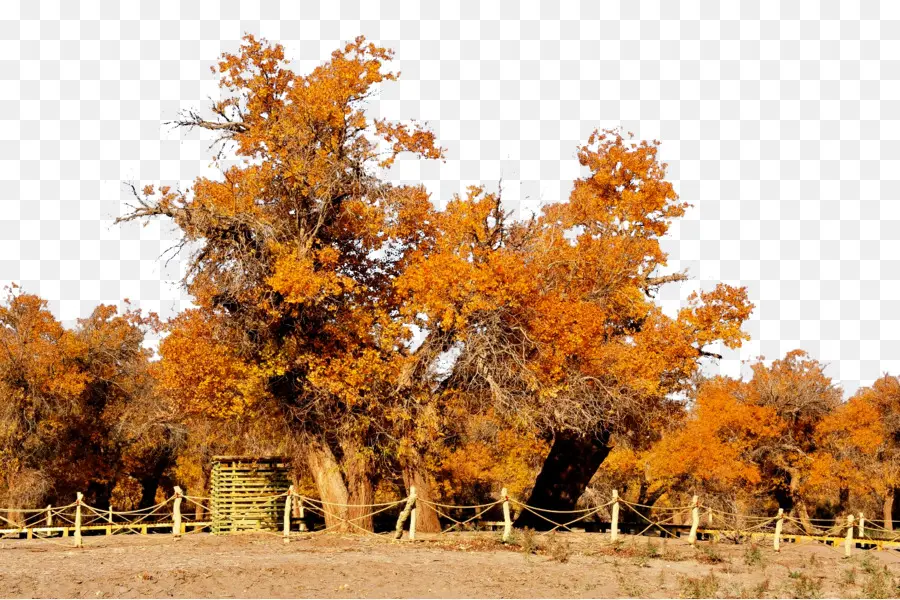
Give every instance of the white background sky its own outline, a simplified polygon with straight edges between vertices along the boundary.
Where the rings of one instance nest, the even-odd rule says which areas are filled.
[[[502,174],[507,205],[521,213],[567,196],[578,170],[574,149],[594,128],[621,127],[640,138],[662,140],[661,157],[680,196],[694,206],[665,242],[673,268],[690,270],[692,283],[668,288],[660,300],[672,312],[697,287],[708,288],[718,281],[747,286],[757,309],[747,327],[754,339],[739,352],[731,352],[716,370],[735,376],[743,361],[761,354],[771,360],[798,346],[829,365],[827,372],[850,392],[887,371],[900,373],[900,187],[898,8],[891,2],[740,3],[698,2],[525,2],[521,3],[305,2],[55,2],[10,0],[0,17],[0,283],[18,282],[49,300],[56,315],[67,321],[87,315],[96,304],[128,297],[138,306],[170,315],[188,304],[177,283],[182,265],[176,259],[166,268],[158,258],[176,236],[169,226],[112,226],[126,196],[122,182],[187,184],[210,165],[205,136],[176,133],[161,125],[181,108],[203,108],[218,91],[209,68],[222,51],[235,49],[244,31],[282,42],[296,69],[305,72],[358,33],[395,50],[401,81],[387,86],[375,108],[379,117],[427,119],[448,151],[446,163],[399,163],[393,178],[424,181],[439,205],[470,183],[494,186]]]

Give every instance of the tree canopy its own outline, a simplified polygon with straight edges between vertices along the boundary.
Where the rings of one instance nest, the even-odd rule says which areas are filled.
[[[427,161],[445,158],[433,133],[422,124],[370,118],[371,99],[399,75],[389,70],[393,53],[357,37],[308,74],[294,72],[281,46],[247,35],[238,52],[223,54],[216,66],[222,96],[205,109],[182,112],[175,125],[209,135],[218,176],[199,177],[186,189],[152,185],[133,187],[134,203],[120,222],[167,218],[178,227],[189,267],[183,283],[195,305],[168,321],[103,305],[72,328],[62,327],[39,298],[13,289],[0,309],[1,487],[10,502],[22,504],[85,490],[96,500],[150,506],[162,485],[205,487],[209,457],[218,452],[276,452],[293,457],[296,481],[340,509],[329,524],[374,527],[363,506],[416,485],[419,498],[480,500],[506,486],[538,508],[568,509],[613,482],[647,506],[699,490],[727,502],[778,504],[807,520],[823,510],[843,510],[864,496],[889,505],[898,482],[897,415],[900,384],[888,375],[845,403],[818,361],[797,350],[769,364],[754,362],[751,379],[705,378],[702,367],[750,338],[742,328],[753,310],[746,288],[721,283],[692,294],[676,314],[666,314],[655,300],[661,287],[683,284],[688,274],[671,270],[660,242],[688,209],[666,177],[657,141],[638,141],[618,130],[596,130],[576,150],[582,172],[567,199],[545,205],[530,219],[514,219],[499,189],[471,186],[438,209],[424,186],[391,184],[387,172],[400,155]],[[439,515],[424,502],[417,515],[421,532],[440,528]],[[163,334],[157,361],[142,345],[149,330]],[[518,526],[547,527],[523,513]]]

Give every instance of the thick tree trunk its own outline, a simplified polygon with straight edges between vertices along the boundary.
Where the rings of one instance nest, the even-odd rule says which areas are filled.
[[[202,521],[205,515],[205,511],[201,501],[199,501],[194,505],[195,509],[195,521]],[[199,486],[191,495],[201,496],[206,496],[206,490],[208,483],[204,476]]]
[[[408,494],[411,486],[415,486],[418,499],[426,502],[417,501],[416,508],[416,530],[425,533],[438,533],[442,530],[438,515],[433,506],[424,503],[435,501],[430,479],[425,471],[422,459],[417,455],[404,461],[401,466],[404,485]]]
[[[150,507],[156,504],[155,500],[161,477],[161,474],[154,473],[140,479],[140,482],[142,490],[139,508],[141,509]]]
[[[893,531],[893,518],[894,500],[895,492],[894,488],[889,488],[885,494],[883,502],[883,527],[889,531]]]
[[[807,534],[813,532],[813,527],[809,515],[806,504],[800,493],[800,478],[799,471],[789,470],[790,480],[789,489],[792,503],[802,527]]]
[[[163,483],[162,479],[165,472],[170,463],[170,457],[166,455],[158,458],[150,471],[143,474],[139,479],[142,490],[139,508],[147,508],[156,504],[156,496],[159,486]]]
[[[85,492],[86,497],[85,501],[96,507],[101,508],[105,508],[110,506],[111,498],[111,489],[109,485],[95,482],[89,483]]]
[[[840,487],[839,492],[838,501],[835,507],[834,516],[834,522],[835,526],[839,526],[845,524],[846,520],[846,516],[849,504],[850,496],[850,490],[846,487]]]
[[[306,458],[309,469],[318,489],[321,500],[331,504],[325,504],[325,526],[338,530],[346,530],[351,527],[346,524],[347,512],[345,505],[349,503],[349,494],[338,463],[330,447],[322,439],[310,439],[306,445]]]
[[[531,507],[554,510],[573,510],[591,479],[610,452],[608,444],[610,435],[606,432],[601,432],[595,436],[581,436],[566,432],[557,435],[548,455],[536,480],[535,485],[527,504]],[[571,515],[555,515],[551,513],[542,513],[538,516],[524,508],[515,523],[515,527],[530,527],[537,530],[549,530],[557,524],[571,520]]]
[[[634,508],[636,512],[649,518],[652,508],[656,503],[666,492],[666,488],[660,488],[652,492],[649,491],[650,487],[650,483],[646,479],[642,479],[639,489],[637,504],[642,505]]]
[[[342,463],[348,491],[348,502],[347,517],[350,522],[349,528],[350,532],[360,532],[360,529],[367,531],[374,531],[373,513],[374,495],[374,470],[371,458],[365,454],[356,442],[343,442],[342,449],[344,454]]]

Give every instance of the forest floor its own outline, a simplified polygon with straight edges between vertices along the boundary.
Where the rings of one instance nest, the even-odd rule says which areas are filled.
[[[299,535],[286,544],[275,534],[189,535],[177,541],[166,535],[127,535],[84,537],[85,548],[71,548],[71,539],[0,540],[0,597],[122,597],[343,597],[358,598],[419,597],[423,598],[600,597],[897,597],[900,590],[900,551],[854,550],[852,558],[843,559],[842,549],[817,544],[783,545],[779,554],[768,545],[698,542],[696,549],[680,538],[667,539],[628,536],[613,545],[605,534],[575,533],[545,535],[516,533],[510,544],[501,545],[498,533],[483,532],[428,536],[414,542],[394,542],[385,536]]]

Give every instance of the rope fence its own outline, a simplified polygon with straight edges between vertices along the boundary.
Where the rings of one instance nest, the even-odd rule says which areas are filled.
[[[687,531],[688,543],[694,546],[698,540],[730,540],[737,543],[769,540],[778,552],[782,545],[824,544],[849,556],[852,550],[900,548],[900,533],[866,519],[862,513],[833,520],[813,519],[785,513],[783,509],[770,516],[746,515],[703,505],[696,495],[687,506],[651,506],[625,500],[614,490],[608,502],[584,508],[560,510],[532,506],[512,498],[504,488],[498,500],[481,504],[463,505],[446,504],[418,497],[414,486],[407,497],[395,501],[367,504],[337,503],[297,494],[292,485],[286,492],[248,497],[244,518],[258,518],[266,506],[283,500],[280,531],[261,529],[256,531],[282,537],[287,544],[295,534],[316,535],[336,531],[402,539],[405,528],[408,540],[416,540],[417,508],[426,506],[437,515],[441,524],[439,535],[476,529],[480,526],[503,526],[502,541],[509,542],[513,527],[513,509],[518,517],[527,513],[542,523],[541,536],[556,532],[592,529],[608,534],[610,542],[618,543],[620,534],[679,537]],[[150,507],[119,511],[95,507],[85,503],[81,492],[71,504],[40,509],[0,509],[0,539],[39,539],[81,547],[100,536],[170,533],[175,538],[213,531],[212,524],[221,516],[210,497],[186,495],[177,486],[173,495]],[[395,529],[387,534],[374,532],[367,526],[374,517],[399,508]],[[497,507],[502,507],[503,521],[488,521],[484,516]],[[307,514],[324,521],[324,526],[310,531]],[[689,514],[690,525],[675,522]],[[611,515],[609,522],[599,519],[600,513]],[[189,510],[182,513],[183,501]],[[701,525],[701,510],[706,522]]]

